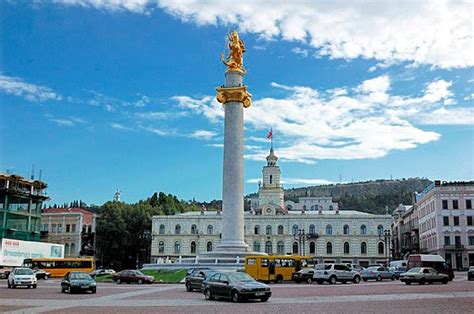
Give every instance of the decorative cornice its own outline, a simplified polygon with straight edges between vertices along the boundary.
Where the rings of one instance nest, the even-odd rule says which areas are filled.
[[[242,102],[245,109],[251,106],[251,99],[252,95],[247,91],[247,86],[240,86],[238,87],[222,87],[216,88],[217,92],[216,98],[218,102],[224,104],[228,102]]]

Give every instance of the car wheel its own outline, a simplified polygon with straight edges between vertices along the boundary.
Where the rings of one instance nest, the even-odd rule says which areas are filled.
[[[259,299],[263,302],[267,302],[269,298],[269,296],[266,296]]]
[[[381,281],[382,279],[380,275],[379,274],[376,278],[376,281]]]
[[[117,279],[117,284],[121,284],[122,283],[121,279]]]
[[[65,288],[65,292],[69,294],[71,294],[72,291],[70,286],[69,286]]]
[[[37,287],[37,285],[35,283],[33,286],[33,289],[36,289]]]
[[[394,281],[395,280],[395,276],[393,275],[392,274],[391,280]]]
[[[311,284],[312,282],[313,281],[311,277],[310,277],[306,279],[306,283]]]
[[[7,286],[10,290],[11,286],[11,285],[9,281],[7,279]]]
[[[140,278],[138,281],[138,284],[143,284],[143,282]]]
[[[233,291],[231,295],[233,303],[234,302],[239,302],[240,300],[240,296],[238,292],[239,291]]]
[[[283,281],[283,276],[279,275],[276,277],[276,283],[282,283]]]
[[[44,278],[44,280],[48,280],[49,279],[48,275],[45,275]]]
[[[92,294],[96,294],[96,289],[93,289],[91,290]]]
[[[331,276],[329,279],[329,283],[332,284],[336,284],[337,279],[336,276]]]
[[[355,284],[359,284],[360,282],[360,277],[359,276],[355,276],[353,280],[353,281]]]
[[[442,284],[447,284],[448,282],[448,278],[447,280],[446,278],[442,280]]]
[[[421,278],[419,281],[420,286],[421,285],[424,285],[426,281],[425,282],[425,278]]]
[[[407,281],[404,283],[407,285],[411,285],[411,282]]]
[[[212,294],[210,290],[211,289],[207,289],[204,291],[205,299],[208,300],[212,300],[215,298],[212,295]]]
[[[190,282],[186,282],[185,287],[186,285],[186,290],[189,292],[193,291],[192,290],[192,288]]]

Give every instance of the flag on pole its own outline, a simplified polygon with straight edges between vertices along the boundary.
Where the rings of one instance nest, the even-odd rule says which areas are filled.
[[[268,132],[267,137],[267,139],[272,139],[273,135],[272,129]]]

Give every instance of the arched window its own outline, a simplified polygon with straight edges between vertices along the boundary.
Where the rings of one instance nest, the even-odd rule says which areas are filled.
[[[269,225],[267,225],[266,228],[266,235],[271,235],[272,233],[272,227]]]
[[[330,205],[329,208],[329,210],[333,210],[333,205]]]
[[[255,235],[259,235],[260,233],[260,227],[261,226],[257,225],[254,227],[254,231]]]
[[[192,253],[196,253],[196,243],[193,241],[192,240],[190,247],[190,252]]]
[[[179,224],[175,226],[175,234],[177,234],[177,235],[181,233],[181,227]]]
[[[181,242],[177,241],[175,243],[174,249],[174,253],[178,254],[179,252],[180,254],[181,247],[180,243]]]
[[[309,245],[309,248],[310,254],[315,254],[316,252],[316,247],[315,242],[311,241]]]
[[[158,249],[159,253],[164,253],[164,243],[165,242],[161,241],[160,240]]]
[[[197,227],[194,223],[191,227],[191,234],[197,234]]]
[[[348,242],[344,242],[343,250],[344,248],[344,254],[349,254],[350,252],[350,246]]]
[[[208,242],[207,243],[207,250],[208,252],[212,251],[213,247],[212,242],[210,241]]]
[[[294,242],[292,246],[292,253],[294,254],[298,254],[299,250],[298,246],[298,242]]]
[[[259,241],[255,241],[254,244],[254,251],[256,252],[260,252],[260,243]]]
[[[65,250],[64,255],[69,255],[70,251],[69,253],[69,245],[67,242],[65,245]]]
[[[265,253],[270,254],[272,254],[272,243],[271,241],[267,241],[265,244]]]
[[[343,233],[344,235],[348,235],[350,231],[348,230],[350,230],[348,225],[344,225],[343,228]]]
[[[367,229],[366,225],[361,225],[360,230],[360,234],[362,235],[366,235],[367,233]]]
[[[282,241],[278,241],[277,246],[277,254],[283,255],[284,253],[284,242]]]
[[[212,225],[208,225],[207,228],[207,233],[208,235],[212,235],[213,233],[213,226]]]
[[[159,228],[159,234],[165,234],[165,225],[163,224],[161,224]]]
[[[332,254],[332,244],[331,242],[327,242],[326,248],[327,254]]]
[[[283,225],[279,225],[278,228],[278,233],[279,235],[283,235],[284,229]]]
[[[326,234],[328,235],[332,235],[332,227],[331,225],[327,225],[326,228]]]
[[[313,205],[312,205],[310,210],[312,211],[315,210],[315,206]]]
[[[309,234],[315,234],[316,232],[315,231],[315,227],[313,224],[309,226]]]
[[[70,251],[69,255],[73,256],[77,255],[76,252],[75,247],[75,243],[71,243],[70,247]]]
[[[292,205],[287,205],[287,210],[292,210],[293,209]]]
[[[378,225],[377,230],[377,231],[379,235],[383,235],[384,231],[384,229],[383,225]]]
[[[384,244],[383,242],[379,242],[378,245],[378,253],[379,255],[383,255],[384,253]]]
[[[362,242],[361,245],[360,250],[362,255],[363,254],[367,254],[367,246],[366,242]]]
[[[292,230],[292,234],[294,235],[298,234],[298,229],[299,229],[297,225],[293,225]]]

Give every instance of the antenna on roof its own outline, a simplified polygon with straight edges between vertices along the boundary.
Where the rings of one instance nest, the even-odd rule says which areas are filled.
[[[34,180],[35,164],[32,164],[32,168],[31,177],[30,176],[31,180]]]

